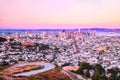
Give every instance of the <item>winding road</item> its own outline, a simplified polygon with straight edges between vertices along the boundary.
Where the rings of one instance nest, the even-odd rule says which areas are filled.
[[[8,69],[12,69],[18,67],[22,67],[28,65],[41,65],[45,67],[42,69],[34,70],[27,72],[25,72],[14,74],[14,76],[28,76],[40,73],[45,72],[47,71],[55,68],[55,65],[51,64],[52,63],[40,62],[33,62],[29,63],[17,64],[13,66],[12,66]]]

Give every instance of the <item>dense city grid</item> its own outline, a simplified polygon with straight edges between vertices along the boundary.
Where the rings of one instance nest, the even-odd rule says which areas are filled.
[[[4,38],[7,40],[4,42],[0,41],[0,66],[2,66],[10,64],[14,64],[21,61],[30,61],[43,60],[48,61],[48,62],[57,64],[60,66],[62,66],[66,64],[69,65],[73,65],[75,66],[82,62],[87,62],[91,64],[100,63],[105,69],[115,67],[120,67],[120,36],[96,36],[96,33],[94,32],[71,32],[59,32],[58,34],[52,33],[48,33],[42,32],[38,33],[26,32],[24,33],[20,32],[22,33],[17,33],[3,34],[5,33],[0,34],[1,39],[2,38]]]

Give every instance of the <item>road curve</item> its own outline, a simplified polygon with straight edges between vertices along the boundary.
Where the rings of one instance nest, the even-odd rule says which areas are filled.
[[[28,63],[18,64],[10,67],[9,69],[12,69],[16,67],[22,67],[28,65],[41,65],[45,67],[42,69],[34,70],[27,72],[25,72],[14,74],[14,76],[28,76],[40,73],[45,72],[47,71],[55,68],[55,65],[51,64],[52,63],[40,62],[30,62],[32,63]]]

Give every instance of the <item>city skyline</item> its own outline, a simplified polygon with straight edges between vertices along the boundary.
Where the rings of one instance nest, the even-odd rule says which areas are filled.
[[[22,0],[18,1],[14,0],[9,1],[7,0],[0,0],[0,29],[6,29],[8,28],[13,29],[17,28],[15,29],[59,29],[63,28],[65,29],[84,28],[120,28],[120,4],[120,0],[80,0],[59,0],[38,0],[32,1],[34,0]]]

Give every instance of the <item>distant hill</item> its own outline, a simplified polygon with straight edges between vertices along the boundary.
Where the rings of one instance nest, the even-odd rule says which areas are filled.
[[[81,28],[83,29],[79,29],[83,32],[91,31],[104,32],[116,32],[120,33],[120,29],[113,29],[101,28]]]
[[[63,31],[68,32],[75,32],[79,30],[80,29],[0,29],[0,33],[8,33],[21,32],[59,32]],[[120,29],[116,29],[102,28],[81,28],[80,31],[85,32],[93,31],[102,32],[116,32],[120,33]]]

